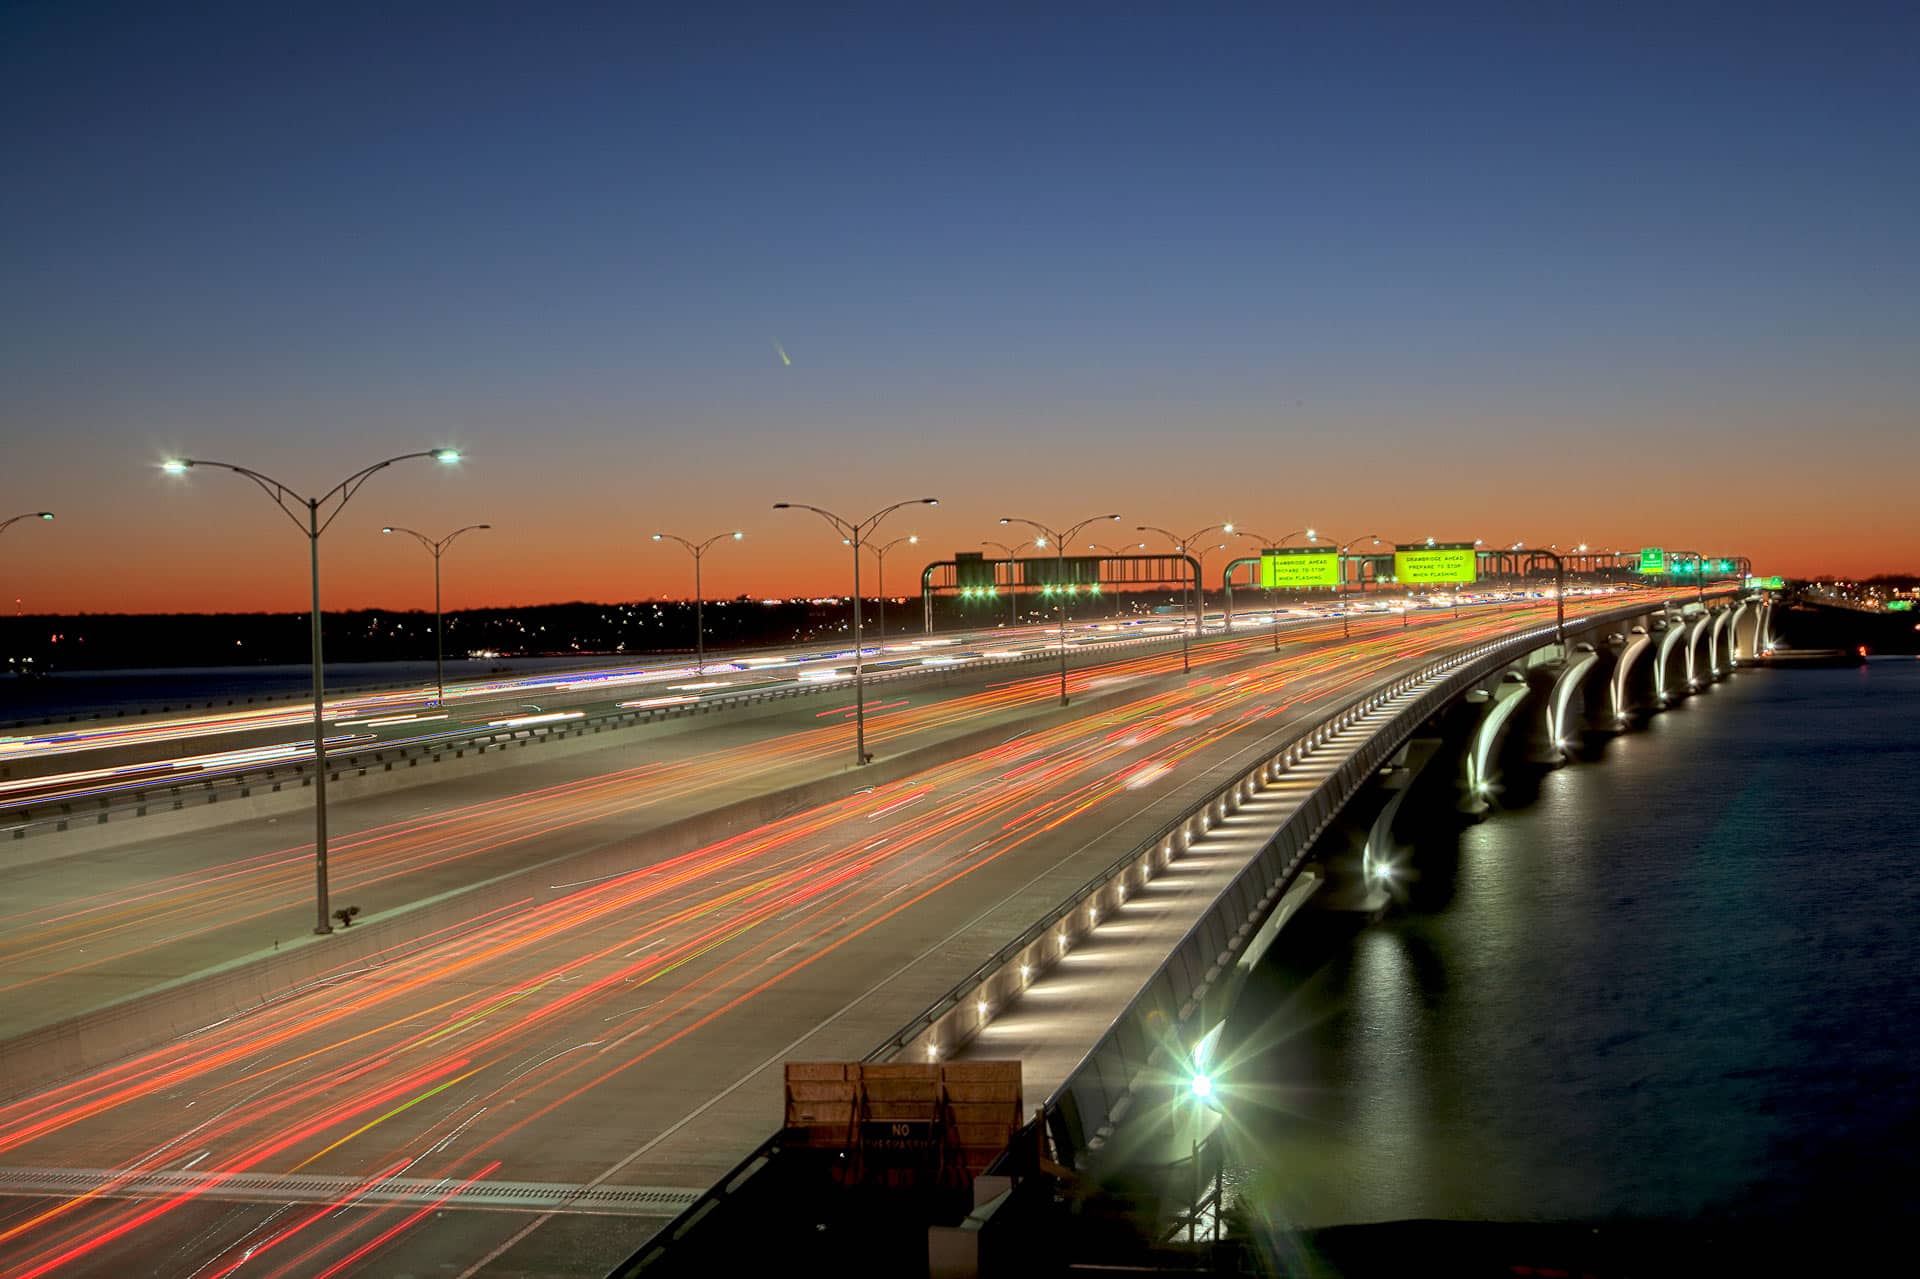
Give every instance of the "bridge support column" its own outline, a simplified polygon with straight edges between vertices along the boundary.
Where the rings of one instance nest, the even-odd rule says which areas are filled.
[[[1663,709],[1686,696],[1689,690],[1690,666],[1685,650],[1689,626],[1679,619],[1670,619],[1664,623],[1656,622],[1660,637],[1655,666],[1654,710]]]
[[[1619,730],[1620,724],[1614,714],[1613,689],[1614,679],[1629,638],[1625,631],[1608,633],[1594,651],[1595,661],[1587,670],[1580,691],[1582,717],[1579,727],[1583,734],[1611,735]]]
[[[1325,887],[1313,898],[1314,909],[1372,915],[1385,910],[1393,902],[1388,885],[1396,869],[1390,827],[1416,771],[1409,766],[1408,751],[1404,750],[1348,802],[1318,842],[1316,854],[1325,876]],[[1434,746],[1428,742],[1424,750],[1430,754]]]
[[[1685,658],[1688,693],[1703,691],[1709,687],[1713,681],[1708,635],[1711,625],[1711,615],[1703,613],[1685,625]]]
[[[1572,645],[1572,651],[1551,662],[1533,667],[1528,671],[1528,681],[1540,712],[1529,716],[1526,761],[1534,765],[1555,768],[1567,762],[1577,744],[1578,728],[1573,708],[1574,699],[1582,693],[1588,673],[1599,663],[1594,646],[1585,642]]]
[[[1667,659],[1665,634],[1651,628],[1664,626],[1659,620],[1648,618],[1630,628],[1626,642],[1615,665],[1609,695],[1610,731],[1621,732],[1630,727],[1635,716],[1659,710],[1663,704],[1664,678],[1662,672]]]
[[[1747,618],[1756,615],[1752,600],[1743,600],[1734,608],[1729,627],[1730,660],[1735,666],[1744,661],[1750,662],[1755,655],[1754,646],[1747,636],[1752,630]]]
[[[1491,690],[1483,707],[1483,714],[1467,750],[1462,779],[1463,794],[1459,806],[1461,813],[1477,820],[1489,810],[1489,799],[1496,792],[1499,776],[1498,753],[1510,720],[1531,692],[1523,672],[1510,670],[1503,675],[1499,684]]]

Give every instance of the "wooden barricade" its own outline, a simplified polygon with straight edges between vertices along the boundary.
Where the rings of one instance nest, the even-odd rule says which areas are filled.
[[[1008,1143],[1020,1127],[1022,1094],[1019,1061],[936,1063],[787,1063],[784,1126],[797,1144],[842,1153],[840,1180],[848,1183],[900,1188],[968,1185]]]

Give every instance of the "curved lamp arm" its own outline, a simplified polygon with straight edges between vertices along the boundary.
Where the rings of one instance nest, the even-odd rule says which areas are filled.
[[[317,499],[305,498],[287,484],[252,468],[220,460],[188,458],[171,458],[161,462],[161,469],[170,474],[181,474],[194,467],[210,467],[227,470],[246,477],[262,489],[302,532],[314,537],[325,531],[366,480],[376,473],[398,462],[426,457],[444,463],[458,462],[461,456],[454,448],[440,448],[396,455],[366,467],[343,480]],[[311,528],[300,519],[296,507],[307,508],[317,523]],[[323,520],[318,520],[319,508],[336,501],[333,511]]]

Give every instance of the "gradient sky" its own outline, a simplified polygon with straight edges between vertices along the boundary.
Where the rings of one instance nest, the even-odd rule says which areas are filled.
[[[928,492],[942,507],[890,523],[942,555],[996,535],[1002,513],[1066,522],[1104,510],[1183,529],[1225,518],[1275,535],[1311,522],[1339,533],[1682,547],[1750,555],[1761,572],[1920,570],[1920,11],[1911,5],[1413,5],[1331,15],[1274,5],[1146,5],[130,4],[0,2],[0,513],[53,507],[56,523],[15,525],[0,541],[0,593],[26,611],[304,608],[304,539],[236,476],[162,477],[153,464],[173,451],[243,462],[315,491],[386,453],[453,442],[470,457],[457,471],[418,464],[375,477],[322,543],[328,607],[431,605],[426,553],[377,529],[493,522],[447,558],[449,607],[687,592],[690,565],[647,534],[748,531],[708,560],[711,595],[844,591],[846,554],[813,517],[768,509],[782,498],[856,512]]]

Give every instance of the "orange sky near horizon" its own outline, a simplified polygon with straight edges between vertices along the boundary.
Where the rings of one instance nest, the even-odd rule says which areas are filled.
[[[460,467],[401,466],[374,477],[322,539],[323,604],[330,609],[432,607],[431,557],[415,542],[378,532],[388,521],[439,534],[469,522],[492,523],[455,544],[443,561],[446,608],[691,596],[692,561],[680,546],[649,540],[657,529],[700,539],[738,526],[747,538],[714,546],[703,563],[707,598],[845,594],[851,581],[847,551],[815,514],[770,509],[777,499],[811,503],[864,516],[887,499],[933,494],[942,505],[903,509],[888,518],[879,540],[917,532],[923,541],[888,554],[888,594],[915,594],[921,565],[1008,535],[1000,514],[1064,523],[1112,509],[1124,516],[1079,538],[1124,546],[1145,537],[1158,550],[1166,540],[1133,531],[1143,522],[1185,532],[1222,519],[1275,538],[1311,523],[1337,537],[1438,538],[1682,549],[1749,556],[1760,574],[1857,576],[1920,570],[1920,527],[1908,510],[1913,444],[1896,449],[1910,464],[1862,469],[1852,460],[1784,436],[1693,465],[1663,464],[1641,478],[1595,479],[1621,471],[1620,444],[1603,434],[1582,433],[1555,458],[1485,437],[1461,449],[1435,451],[1420,468],[1379,465],[1363,435],[1327,435],[1274,448],[1218,428],[1187,433],[1178,444],[1108,448],[1028,447],[1018,467],[997,470],[991,449],[960,449],[952,464],[903,465],[895,447],[875,450],[857,483],[816,458],[795,469],[781,450],[750,449],[738,463],[637,463],[631,481],[614,465],[593,465],[577,449],[543,467],[537,440],[472,446]],[[15,524],[0,540],[0,589],[9,613],[299,611],[308,607],[307,539],[255,487],[232,473],[199,470],[180,478],[137,467],[97,484],[84,467],[11,477],[0,498],[24,510],[44,502],[59,518]],[[327,452],[265,449],[251,463],[289,477],[322,466]],[[1283,465],[1310,443],[1326,480],[1315,484]],[[710,495],[671,478],[678,469],[727,473]],[[1176,461],[1194,479],[1182,493],[1158,482]],[[876,589],[869,556],[862,585]],[[1255,544],[1232,538],[1236,554]]]

